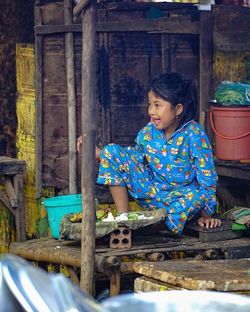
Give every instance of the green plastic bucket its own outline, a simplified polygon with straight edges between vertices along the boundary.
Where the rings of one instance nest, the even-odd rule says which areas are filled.
[[[58,196],[50,198],[47,198],[44,200],[44,204],[48,214],[48,220],[51,232],[52,237],[58,239],[60,235],[60,224],[63,217],[65,215],[69,213],[74,213],[81,212],[82,210],[82,198],[81,194],[69,194],[71,195],[66,195]]]

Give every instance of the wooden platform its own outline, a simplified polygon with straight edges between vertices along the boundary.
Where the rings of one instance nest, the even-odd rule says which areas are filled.
[[[188,260],[190,261],[181,260],[158,262],[151,262],[135,263],[133,267],[135,272],[140,274],[147,278],[140,281],[136,280],[136,290],[143,289],[147,283],[146,289],[150,290],[155,287],[163,287],[175,289],[204,290],[210,290],[228,292],[250,292],[250,278],[249,273],[250,263],[250,259],[238,259],[236,260],[224,260],[208,261]]]
[[[181,251],[186,252],[196,252],[206,256],[204,258],[214,259],[218,256],[228,259],[236,259],[246,257],[250,257],[250,237],[241,238],[237,239],[224,241],[203,243],[197,238],[189,236],[183,236],[179,238],[162,235],[153,237],[149,236],[136,237],[131,248],[119,249],[110,249],[107,245],[96,244],[95,260],[96,272],[100,272],[108,275],[110,282],[110,291],[111,295],[117,295],[120,291],[120,276],[121,272],[139,272],[139,267],[135,269],[133,261],[137,258],[156,261],[163,261],[169,253],[177,252]],[[16,254],[30,261],[35,261],[42,265],[50,263],[67,266],[69,270],[71,278],[77,283],[80,281],[75,272],[75,268],[79,268],[81,264],[81,258],[80,241],[60,241],[53,239],[45,238],[43,239],[36,239],[23,242],[17,242],[10,245],[10,253]],[[121,262],[124,256],[131,258],[131,262],[122,263],[127,265],[121,267]]]

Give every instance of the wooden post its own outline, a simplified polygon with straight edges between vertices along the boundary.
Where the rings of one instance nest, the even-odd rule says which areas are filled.
[[[35,35],[35,54],[36,76],[36,131],[35,135],[36,143],[36,198],[40,198],[42,194],[42,136],[42,87],[43,89],[42,82],[42,69],[43,47],[43,42],[42,35]],[[35,18],[35,25],[42,25],[42,20],[41,13],[39,5],[39,1],[36,1],[34,12]]]
[[[94,296],[94,284],[95,230],[95,156],[96,122],[95,106],[96,86],[95,72],[96,70],[95,48],[96,50],[96,0],[92,0],[90,4],[85,9],[82,16],[82,100],[82,133],[84,144],[84,149],[82,153],[81,187],[82,195],[83,214],[82,223],[81,254],[81,272],[80,287],[90,294]]]
[[[67,94],[68,116],[68,129],[69,151],[69,193],[77,193],[77,170],[76,147],[76,104],[75,85],[74,62],[74,52],[73,33],[69,32],[65,34],[65,44],[66,62],[67,84]],[[71,25],[73,20],[72,13],[72,0],[64,0],[64,19],[65,25]]]

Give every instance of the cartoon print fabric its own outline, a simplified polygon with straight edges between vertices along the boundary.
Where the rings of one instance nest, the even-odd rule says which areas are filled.
[[[154,127],[153,123],[148,123],[144,128],[140,130],[136,139],[136,146],[122,147],[116,144],[110,144],[105,146],[101,154],[101,159],[97,183],[101,184],[126,186],[129,192],[142,208],[152,209],[157,208],[164,208],[167,212],[166,224],[169,229],[178,234],[182,232],[185,222],[198,214],[200,210],[204,210],[207,215],[211,215],[215,212],[216,206],[216,198],[215,194],[217,177],[213,160],[211,147],[208,139],[201,125],[193,121],[189,121],[179,129],[167,140],[163,130],[159,130]]]

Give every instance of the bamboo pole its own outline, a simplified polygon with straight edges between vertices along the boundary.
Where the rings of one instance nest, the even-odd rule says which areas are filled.
[[[97,9],[96,0],[92,0],[88,7],[87,6],[82,15],[82,99],[82,135],[84,139],[84,148],[82,154],[81,185],[83,213],[82,224],[81,249],[81,274],[80,287],[90,294],[94,296],[94,272],[95,242],[95,200],[94,196],[95,190],[95,149],[96,129],[95,106],[95,97],[96,93],[95,88],[96,83],[95,78],[95,54],[96,32],[96,21]]]
[[[74,63],[74,52],[73,33],[69,32],[65,34],[65,43],[66,63],[67,85],[67,94],[68,116],[68,129],[69,151],[69,193],[73,194],[77,192],[77,169],[76,146],[76,101],[75,86]],[[64,0],[64,19],[65,25],[72,25],[72,0]]]

